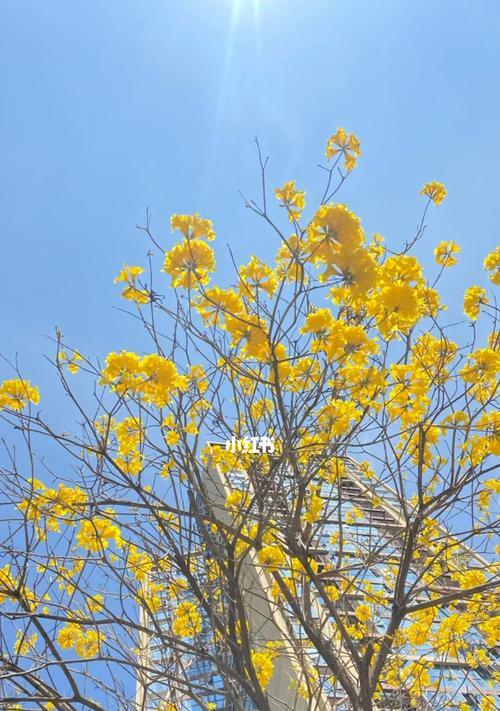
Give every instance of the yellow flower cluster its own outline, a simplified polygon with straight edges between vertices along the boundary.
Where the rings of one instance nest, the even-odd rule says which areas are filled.
[[[317,413],[318,433],[317,432],[316,442],[328,443],[330,439],[339,437],[349,432],[353,423],[359,420],[361,413],[351,401],[334,398]],[[305,451],[307,457],[307,448]]]
[[[233,316],[242,312],[244,307],[240,295],[233,290],[229,289],[224,289],[214,286],[205,290],[193,304],[202,318],[205,324],[209,325],[218,326],[222,324],[224,316],[228,315]]]
[[[144,269],[138,266],[134,266],[124,265],[118,276],[114,279],[114,283],[123,282],[126,284],[122,292],[122,297],[128,300],[130,300],[140,305],[149,303],[150,299],[150,295],[148,291],[137,286],[137,278],[143,273]]]
[[[431,630],[435,617],[436,612],[434,608],[430,607],[412,615],[412,623],[405,631],[408,640],[414,647],[423,645],[430,638]]]
[[[77,363],[82,361],[83,357],[76,351],[72,351],[69,355],[64,351],[60,351],[58,354],[58,361],[61,365],[65,364],[68,370],[71,374],[75,374],[79,371],[80,367]]]
[[[360,603],[362,604],[357,605],[354,611],[357,618],[360,622],[365,623],[369,622],[372,618],[372,610],[370,606],[364,603]]]
[[[497,247],[496,249],[489,253],[486,257],[484,261],[484,267],[486,271],[491,272],[489,276],[490,281],[495,285],[500,285],[500,247]]]
[[[8,599],[13,600],[18,587],[17,580],[12,574],[10,564],[6,564],[3,568],[0,568],[0,605]]]
[[[320,283],[335,278],[343,287],[346,293],[354,298],[364,296],[376,283],[377,268],[376,262],[369,250],[364,247],[365,237],[359,218],[344,205],[327,204],[320,207],[316,212],[308,228],[305,247],[307,258],[315,267],[326,265],[326,270],[319,275]]]
[[[115,426],[115,433],[118,444],[117,455],[114,460],[121,470],[130,475],[136,475],[140,473],[143,465],[143,456],[141,450],[144,439],[144,431],[140,421],[136,418],[131,416],[126,418]]]
[[[420,194],[428,197],[434,204],[439,205],[445,198],[447,194],[447,191],[445,187],[442,183],[435,181],[431,181],[433,182],[426,183],[421,190]]]
[[[289,218],[290,222],[299,220],[306,205],[305,196],[305,191],[296,190],[295,181],[291,180],[284,184],[281,188],[276,188],[274,192],[277,199],[281,201],[288,211]]]
[[[424,370],[419,369],[412,364],[394,364],[390,369],[393,385],[388,397],[387,410],[392,420],[400,419],[404,427],[420,421],[430,403],[428,393],[431,380]]]
[[[252,256],[250,262],[246,265],[240,267],[239,272],[240,278],[239,287],[241,295],[256,301],[259,290],[266,292],[269,297],[272,297],[277,287],[277,283],[275,271],[255,256]]]
[[[298,235],[291,235],[287,240],[282,243],[276,255],[276,273],[279,278],[284,278],[289,282],[300,281],[304,280],[307,284],[307,277],[305,273],[304,265],[307,255],[307,248],[305,243]]]
[[[479,317],[480,309],[481,304],[488,304],[489,302],[484,288],[477,286],[471,286],[466,290],[464,295],[463,310],[465,315],[470,319],[474,321]]]
[[[465,383],[469,383],[474,386],[469,393],[481,402],[486,402],[493,394],[497,386],[497,379],[500,372],[500,353],[492,348],[481,348],[469,354],[467,364],[460,370],[460,374]]]
[[[30,381],[19,379],[4,380],[0,385],[0,409],[8,409],[20,411],[26,407],[29,402],[37,405],[40,400],[40,395],[37,387],[31,385]]]
[[[445,382],[449,375],[447,368],[451,365],[458,351],[458,346],[453,342],[443,337],[435,337],[430,332],[425,332],[414,342],[411,357],[411,361],[417,370],[422,370],[429,379],[440,384]]]
[[[90,520],[83,520],[76,535],[76,539],[79,546],[85,550],[95,553],[100,552],[108,548],[110,542],[114,542],[116,546],[120,548],[124,546],[119,526],[115,524],[108,518],[95,516]]]
[[[303,519],[306,523],[315,524],[321,519],[324,507],[324,501],[318,492],[318,488],[314,487],[310,487],[305,503]]]
[[[336,132],[327,141],[325,154],[328,160],[340,153],[344,159],[344,167],[347,171],[351,171],[356,167],[357,161],[361,154],[360,142],[353,133],[347,134],[343,128],[338,128]]]
[[[149,611],[154,613],[160,611],[162,604],[162,599],[160,594],[164,589],[164,585],[161,583],[156,583],[149,579],[141,581],[141,592],[137,595],[137,599],[140,605],[147,607]]]
[[[264,650],[253,650],[251,653],[251,659],[257,678],[262,689],[266,689],[274,674],[274,660],[277,656],[277,652],[272,642],[269,642]]]
[[[177,214],[171,215],[171,227],[173,232],[178,230],[188,239],[198,239],[203,238],[209,241],[213,240],[216,235],[213,228],[213,224],[211,220],[200,217],[198,213],[191,215]]]
[[[446,268],[456,265],[458,261],[454,255],[458,254],[461,250],[460,246],[454,241],[441,241],[434,251],[435,259],[436,263]]]
[[[466,634],[470,629],[474,622],[474,616],[468,613],[452,613],[441,622],[432,640],[433,647],[440,654],[457,658],[462,651],[467,648]]]
[[[193,215],[173,215],[171,219],[172,230],[179,230],[184,235],[184,239],[181,243],[177,243],[170,251],[166,252],[163,270],[171,276],[173,286],[196,290],[210,281],[210,274],[215,268],[215,257],[212,249],[204,240],[214,240],[215,234],[211,221],[200,217],[197,213]]]
[[[321,351],[325,353],[330,361],[340,361],[344,365],[355,365],[360,366],[365,365],[369,357],[378,351],[378,347],[375,341],[369,338],[363,326],[349,324],[339,319],[335,319],[329,308],[320,308],[310,313],[306,318],[305,325],[300,329],[303,334],[311,333],[316,336],[312,343],[312,347],[315,352]]]
[[[34,522],[40,536],[44,539],[46,531],[59,531],[61,522],[68,524],[74,522],[75,518],[83,514],[87,505],[87,495],[78,487],[68,487],[61,483],[57,489],[47,488],[37,480],[32,480],[33,492],[32,496],[23,500],[17,507],[24,513],[26,520]]]
[[[38,639],[38,635],[36,632],[31,635],[27,635],[25,632],[21,632],[21,630],[16,630],[16,640],[14,644],[14,653],[23,656],[25,656],[35,651],[35,646]]]
[[[60,629],[58,635],[58,642],[60,647],[64,649],[74,649],[79,656],[85,659],[92,658],[99,654],[101,643],[105,641],[104,635],[92,629],[85,631],[81,624],[71,623]]]
[[[100,383],[109,386],[120,395],[128,394],[141,396],[145,402],[160,407],[165,406],[171,400],[173,393],[186,390],[188,383],[186,377],[180,375],[172,361],[157,354],[151,354],[141,357],[132,352],[121,351],[123,352],[112,352],[107,356]]]
[[[270,570],[278,570],[285,564],[286,560],[284,553],[279,545],[273,544],[275,545],[267,545],[263,547],[258,551],[257,556],[259,563]]]
[[[238,346],[242,344],[241,355],[246,358],[252,358],[264,361],[269,359],[269,342],[265,322],[260,319],[257,315],[243,313],[234,317],[226,316],[225,320],[224,327],[232,336],[232,346]]]
[[[479,464],[489,455],[500,456],[500,413],[492,411],[484,413],[477,421],[474,434],[467,439],[464,445],[464,450],[468,455],[470,462],[473,466]],[[485,390],[498,388],[497,384],[485,384],[479,383],[477,387],[481,389],[472,393],[475,397],[482,401]],[[482,499],[484,501],[485,494],[483,494]],[[485,395],[489,399],[489,395]]]
[[[439,297],[436,291],[427,286],[423,277],[421,266],[416,258],[408,255],[397,255],[387,259],[379,269],[377,289],[367,304],[367,312],[376,319],[376,324],[381,334],[389,339],[398,333],[406,333],[418,322],[421,317],[430,315],[435,316],[439,307]]]
[[[201,286],[207,284],[210,280],[210,273],[215,270],[215,258],[212,248],[200,239],[187,239],[180,243],[175,245],[170,251],[166,253],[163,270],[172,276],[172,285],[175,287],[182,287],[188,289],[197,289]]]
[[[189,601],[185,601],[180,603],[176,609],[172,625],[172,633],[178,636],[188,638],[193,637],[200,633],[202,629],[202,617],[195,603]]]
[[[494,648],[500,644],[500,615],[495,615],[479,625],[479,628],[489,648]]]
[[[235,489],[230,492],[226,498],[225,506],[234,514],[241,512],[241,510],[249,504],[249,497],[248,493],[239,489]]]

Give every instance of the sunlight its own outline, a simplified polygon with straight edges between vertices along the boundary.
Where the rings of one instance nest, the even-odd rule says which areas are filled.
[[[232,0],[230,10],[226,41],[224,49],[224,57],[222,65],[216,106],[215,111],[214,127],[211,138],[211,143],[207,169],[207,186],[211,181],[220,138],[220,128],[224,113],[227,107],[231,70],[234,60],[234,55],[237,42],[236,35],[243,24],[250,14],[252,20],[254,40],[255,61],[256,71],[260,72],[261,60],[261,43],[260,28],[262,0]],[[247,9],[247,18],[243,18],[245,9]]]

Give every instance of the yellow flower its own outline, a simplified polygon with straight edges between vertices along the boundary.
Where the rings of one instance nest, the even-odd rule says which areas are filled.
[[[359,604],[355,609],[355,613],[358,620],[364,623],[368,622],[372,616],[371,609],[368,605],[364,604]]]
[[[305,280],[303,281],[307,283],[307,276],[305,275],[304,264],[306,260],[307,252],[305,242],[301,238],[296,235],[290,235],[281,245],[276,255],[276,272],[279,277],[284,278],[289,282]]]
[[[480,304],[489,304],[485,289],[478,286],[471,286],[466,290],[464,295],[463,310],[465,315],[473,321],[477,320],[480,312]]]
[[[183,428],[184,432],[185,432],[190,435],[194,435],[198,434],[199,431],[197,426],[195,422],[193,421],[192,421],[188,423],[188,425]]]
[[[133,394],[142,395],[145,401],[158,407],[163,407],[170,401],[173,393],[179,390],[183,391],[188,387],[184,377],[179,375],[173,362],[155,353],[147,355],[141,358],[135,353],[122,351],[121,353],[110,353],[106,359],[106,366],[103,370],[100,384],[109,386],[120,395]]]
[[[265,689],[268,685],[274,673],[273,654],[271,650],[267,650],[263,651],[252,651],[251,654],[252,663],[254,667],[257,678],[261,687]]]
[[[369,315],[375,317],[377,326],[382,336],[392,338],[400,332],[405,333],[418,322],[420,318],[436,308],[433,291],[425,285],[421,266],[416,258],[406,255],[397,255],[387,259],[379,268],[377,279],[377,288],[372,294],[366,305]]]
[[[248,494],[241,490],[235,489],[228,494],[225,504],[227,508],[234,510],[239,510],[243,508],[247,504],[248,498]]]
[[[296,189],[294,180],[290,180],[284,184],[282,188],[276,188],[275,191],[276,198],[282,202],[287,209],[289,214],[289,220],[292,222],[300,218],[305,207],[305,192]]]
[[[452,578],[458,583],[461,588],[466,589],[472,588],[480,585],[484,583],[486,579],[486,575],[482,570],[474,569],[470,569],[465,571],[460,571],[452,574]]]
[[[75,650],[80,657],[87,659],[96,656],[99,652],[100,646],[100,642],[104,641],[104,636],[96,631],[94,630],[90,630],[85,633],[83,633],[76,639]]]
[[[326,308],[319,308],[309,313],[307,317],[304,325],[301,329],[301,333],[305,334],[310,333],[318,335],[325,335],[330,332],[335,324],[337,323],[330,309]]]
[[[63,522],[68,523],[78,516],[82,514],[86,507],[87,495],[78,487],[69,487],[61,483],[57,489],[33,486],[38,491],[22,501],[18,506],[19,510],[23,512],[27,520],[34,522],[40,535],[44,538],[45,528],[42,528],[42,522],[48,531],[60,531],[59,525]]]
[[[88,609],[92,612],[98,612],[103,609],[104,605],[103,599],[103,595],[98,593],[94,593],[91,597],[90,595],[86,601]]]
[[[500,353],[490,348],[481,348],[469,354],[468,358],[469,363],[459,372],[465,382],[475,383],[479,383],[483,381],[493,382],[500,371]]]
[[[167,432],[165,437],[166,441],[169,446],[174,446],[178,444],[180,440],[180,434],[175,431],[171,430]]]
[[[347,433],[351,428],[351,422],[359,420],[361,413],[354,403],[334,398],[330,403],[321,409],[317,416],[319,424],[327,438],[338,437]]]
[[[211,220],[200,217],[198,213],[191,215],[187,215],[175,214],[171,216],[171,225],[172,231],[178,230],[188,239],[199,239],[203,238],[210,241],[214,239],[216,235],[213,228],[213,224]]]
[[[364,516],[363,512],[359,509],[357,507],[353,507],[351,510],[346,513],[345,518],[346,523],[350,525],[355,524],[357,520],[362,520]]]
[[[343,204],[328,204],[320,207],[315,213],[307,230],[307,242],[306,246],[309,260],[316,265],[325,263],[328,269],[319,277],[323,280],[334,272],[336,261],[340,254],[344,256],[352,255],[363,245],[365,238],[360,219]]]
[[[422,195],[428,196],[429,198],[434,204],[439,205],[445,198],[447,194],[447,191],[445,187],[441,182],[433,181],[425,184],[420,192],[421,196]]]
[[[139,356],[132,352],[120,351],[122,352],[111,352],[106,358],[106,365],[102,373],[100,384],[112,386],[115,391],[119,394],[125,394],[129,389],[133,389],[140,381],[139,377],[141,360]]]
[[[107,519],[100,517],[95,517],[90,520],[85,520],[81,522],[79,531],[77,533],[76,538],[79,546],[85,550],[92,552],[100,552],[107,548],[110,541],[114,541],[117,546],[121,547],[123,544],[119,527]]]
[[[189,584],[186,578],[180,577],[172,579],[168,587],[168,595],[170,599],[175,599],[183,592],[189,589]]]
[[[394,386],[390,393],[387,411],[392,420],[400,419],[404,426],[416,423],[423,417],[430,402],[428,392],[430,381],[426,373],[412,365],[399,364],[391,366],[390,370],[394,382]]]
[[[77,363],[83,360],[82,356],[76,351],[74,351],[69,355],[64,351],[60,351],[58,355],[58,360],[61,364],[66,363],[68,370],[71,374],[75,374],[78,372],[80,367]]]
[[[26,407],[29,401],[37,406],[40,400],[39,389],[35,386],[31,386],[30,381],[19,379],[10,379],[2,382],[0,386],[0,410],[5,408],[20,411]]]
[[[202,626],[202,618],[197,606],[192,602],[186,601],[180,603],[176,609],[172,625],[172,630],[173,634],[183,637],[193,637],[201,632]]]
[[[500,494],[500,479],[490,479],[483,482],[485,487],[491,491],[496,494]]]
[[[146,402],[156,405],[158,407],[164,407],[171,399],[171,394],[177,390],[185,390],[185,384],[182,378],[178,373],[175,365],[172,361],[157,354],[153,353],[143,357],[140,362],[140,368],[143,378],[136,388],[137,392],[143,395]]]
[[[275,545],[268,546],[264,546],[257,554],[257,557],[260,564],[272,570],[276,570],[283,566],[285,562],[285,557],[281,549]]]
[[[246,266],[241,266],[239,270],[240,278],[240,284],[239,286],[242,296],[253,299],[257,298],[257,293],[259,289],[265,291],[269,297],[272,297],[277,287],[277,282],[274,270],[256,257],[253,255],[250,261]]]
[[[444,619],[440,624],[432,640],[433,647],[439,654],[448,655],[454,658],[458,657],[460,652],[467,648],[467,642],[465,636],[469,630],[474,620],[473,616],[467,613],[453,613]]]
[[[354,133],[349,134],[342,128],[338,128],[336,132],[327,141],[325,154],[328,160],[337,155],[342,154],[344,158],[344,166],[346,170],[351,171],[356,165],[358,157],[361,155],[360,143]]]
[[[458,254],[461,250],[460,246],[455,241],[442,241],[434,250],[435,259],[436,263],[446,268],[448,268],[458,263],[455,254]]]
[[[115,432],[118,443],[118,454],[121,456],[127,456],[135,452],[140,445],[144,437],[143,428],[140,421],[136,418],[131,416],[126,418],[115,426]]]
[[[379,233],[375,233],[372,238],[372,240],[369,246],[369,252],[375,259],[379,260],[385,253],[384,241],[384,237]]]
[[[409,642],[413,645],[418,646],[425,644],[429,638],[430,633],[435,617],[435,609],[432,607],[418,612],[413,615],[414,622],[406,630]]]
[[[482,700],[481,701],[480,707],[480,711],[496,711],[497,707],[496,702],[494,698],[489,696],[484,696]]]
[[[486,257],[484,261],[484,267],[486,271],[492,272],[489,276],[491,282],[496,285],[500,285],[500,247],[498,247],[489,253]]]
[[[205,324],[218,326],[226,315],[236,315],[242,312],[243,308],[243,303],[241,297],[234,290],[228,289],[224,289],[214,286],[203,291],[198,300],[194,302],[194,306],[203,320]]]
[[[485,622],[479,625],[479,628],[482,634],[486,641],[487,646],[490,648],[497,646],[500,642],[500,615],[495,615],[497,616],[493,616]]]
[[[172,286],[194,289],[198,289],[200,286],[208,283],[210,279],[209,274],[215,270],[215,259],[213,251],[205,242],[197,238],[186,239],[181,243],[175,245],[165,256],[163,270],[172,276]]]
[[[16,591],[17,587],[17,581],[12,575],[10,571],[10,564],[6,564],[3,568],[0,568],[0,604],[4,602],[7,598],[13,599],[13,595]]]
[[[341,285],[331,292],[337,292],[342,287],[345,291],[345,296],[354,298],[362,296],[375,286],[377,277],[377,266],[373,256],[368,249],[361,247],[352,252],[349,248],[343,247],[335,257],[324,273],[320,275],[319,280],[324,281],[331,277],[335,278],[337,284]]]
[[[170,476],[174,463],[170,461],[168,462],[163,463],[162,467],[159,473],[163,478],[167,478]]]
[[[225,324],[225,329],[232,335],[232,345],[237,346],[243,342],[242,355],[260,360],[267,360],[269,356],[269,343],[267,334],[264,328],[264,324],[256,315],[244,313],[236,317],[226,317]]]
[[[306,501],[305,509],[305,513],[303,519],[305,522],[313,524],[318,522],[320,518],[323,511],[324,506],[324,502],[322,498],[317,494],[315,490],[310,491]]]
[[[143,273],[144,269],[138,266],[134,266],[124,265],[124,266],[118,276],[114,279],[114,283],[123,282],[128,285],[122,290],[122,297],[128,300],[134,301],[138,304],[145,304],[149,302],[150,298],[149,292],[144,289],[138,288],[136,284],[137,278]]]
[[[58,643],[61,648],[65,649],[69,649],[74,647],[76,643],[80,638],[82,634],[79,626],[75,624],[70,624],[62,628],[58,633]]]

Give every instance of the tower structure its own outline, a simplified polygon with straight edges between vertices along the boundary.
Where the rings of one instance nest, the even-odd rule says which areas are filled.
[[[336,607],[354,638],[359,634],[359,607],[364,598],[360,591],[368,591],[373,600],[390,600],[393,594],[394,572],[398,567],[407,527],[401,500],[395,490],[351,459],[343,458],[341,468],[330,481],[312,482],[312,490],[326,514],[316,528],[312,522],[309,528],[308,560],[323,585],[336,600]],[[351,711],[350,699],[320,653],[308,643],[308,635],[291,599],[279,594],[270,566],[263,565],[258,550],[249,549],[239,573],[239,587],[242,592],[249,632],[256,650],[274,645],[279,651],[273,661],[274,671],[266,686],[266,695],[271,711],[324,711]],[[420,647],[418,654],[409,644],[398,651],[399,666],[417,664],[425,671],[428,690],[416,703],[406,685],[394,679],[383,683],[372,711],[395,711],[457,709],[483,710],[485,698],[491,701],[491,709],[500,707],[500,688],[494,684],[492,665],[472,664],[459,656],[439,655],[431,645]],[[223,651],[223,640],[215,651],[213,636],[202,631],[194,642],[205,652],[198,657],[189,650],[183,655],[171,655],[164,645],[156,645],[152,637],[145,646],[145,654],[158,665],[159,679],[166,668],[181,682],[167,691],[162,683],[150,683],[148,697],[138,698],[140,708],[149,711],[166,708],[170,711],[231,711],[260,708],[254,701],[236,693],[233,699],[224,686],[218,664],[210,660],[211,647],[215,657],[230,666],[235,660],[231,650]],[[246,471],[225,471],[213,461],[208,462],[204,502],[210,502],[210,511],[202,510],[200,500],[193,502],[200,518],[214,518],[230,526],[235,523],[228,503],[236,490],[251,500],[256,481],[251,484]],[[355,687],[358,673],[347,652],[345,643],[320,595],[294,582],[290,589],[297,600],[306,598],[310,621],[329,641],[330,652],[340,660]],[[287,504],[292,494],[286,476],[269,485],[265,495],[272,501],[272,516],[277,527],[289,525]],[[376,618],[365,621],[362,633],[367,641],[378,642],[388,625],[389,607],[381,605]],[[469,569],[483,569],[487,563],[471,549],[462,544],[454,556]],[[212,554],[200,537],[199,561],[207,568],[206,595],[212,595],[209,571]],[[427,630],[429,639],[448,614],[460,612],[460,604],[449,609],[444,605]],[[408,572],[408,585],[417,584],[422,572],[418,557]],[[168,628],[175,613],[170,600],[165,599],[161,619]],[[260,516],[249,505],[244,525],[249,525]],[[450,581],[444,573],[436,582],[445,591]],[[430,599],[423,590],[418,600],[424,610]],[[489,662],[494,663],[495,650],[489,650]],[[192,699],[194,688],[198,698]]]

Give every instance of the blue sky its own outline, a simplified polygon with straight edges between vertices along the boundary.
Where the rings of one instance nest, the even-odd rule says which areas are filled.
[[[432,249],[441,239],[456,239],[464,247],[460,264],[447,275],[445,295],[454,316],[466,285],[484,280],[480,262],[497,241],[500,205],[497,193],[499,156],[498,43],[493,30],[500,18],[500,4],[491,1],[317,0],[85,0],[2,0],[0,11],[3,109],[0,116],[0,250],[3,296],[0,312],[0,352],[12,359],[19,352],[22,371],[48,393],[55,379],[42,355],[53,351],[46,337],[57,323],[74,346],[93,358],[122,347],[142,349],[147,343],[134,323],[120,312],[119,288],[112,283],[123,262],[143,263],[147,245],[135,227],[149,205],[156,234],[167,246],[173,242],[167,222],[172,212],[198,212],[214,220],[221,245],[228,242],[242,261],[252,253],[270,254],[275,248],[263,226],[244,209],[237,189],[251,196],[259,190],[253,138],[257,135],[270,158],[269,180],[272,187],[292,178],[317,197],[322,177],[316,163],[322,160],[325,140],[340,125],[360,136],[364,156],[340,198],[362,217],[367,233],[380,232],[395,246],[413,234],[424,203],[418,192],[423,182],[433,179],[445,181],[450,195],[443,205],[432,209],[420,254],[432,272]],[[49,411],[60,406],[60,396],[43,397]],[[0,363],[0,380],[10,374]]]
[[[152,347],[134,321],[118,310],[123,304],[113,280],[124,262],[144,264],[148,246],[137,227],[149,205],[156,237],[168,247],[173,241],[168,222],[172,212],[199,212],[216,223],[220,272],[231,274],[222,247],[227,241],[242,262],[254,252],[269,257],[278,247],[260,222],[244,208],[238,190],[255,197],[260,186],[253,137],[258,136],[269,159],[269,184],[275,187],[294,177],[313,203],[322,187],[321,163],[327,137],[340,125],[358,134],[364,154],[340,198],[360,215],[367,233],[380,232],[394,248],[413,235],[425,202],[418,194],[423,182],[435,179],[445,182],[450,195],[440,207],[430,209],[426,235],[418,250],[430,276],[436,273],[431,251],[440,240],[454,239],[462,245],[461,263],[447,274],[443,285],[451,322],[460,317],[462,296],[466,285],[485,282],[481,260],[499,242],[500,202],[497,183],[500,163],[499,42],[500,2],[489,0],[191,0],[0,0],[0,61],[3,69],[0,87],[0,255],[3,294],[0,303],[0,354],[19,360],[23,375],[41,387],[43,412],[56,426],[71,429],[68,404],[44,355],[54,351],[47,337],[59,325],[70,344],[93,359],[124,347],[140,351]],[[41,453],[61,458],[60,474],[67,472],[63,454],[44,444]],[[0,381],[13,374],[0,360]],[[168,283],[166,275],[156,275],[157,290]]]

